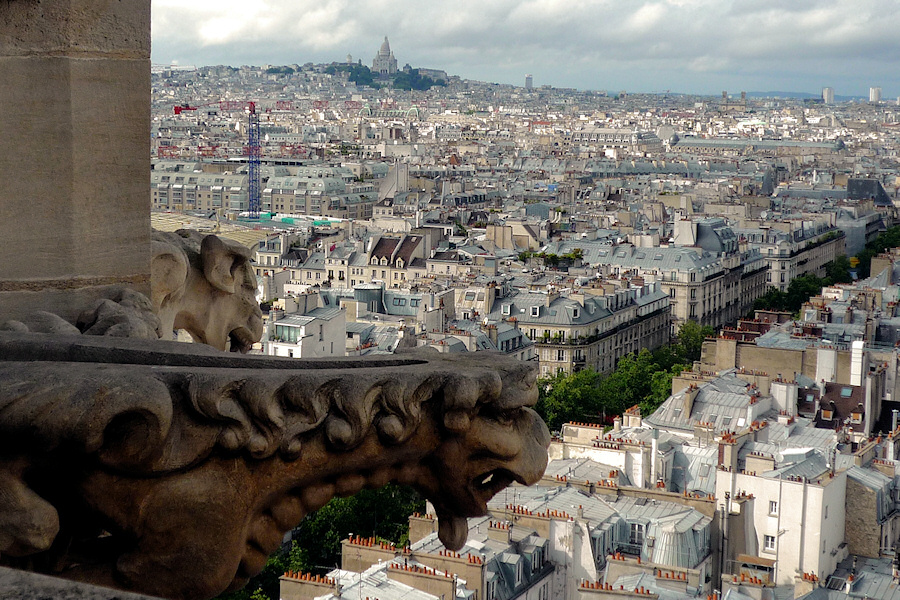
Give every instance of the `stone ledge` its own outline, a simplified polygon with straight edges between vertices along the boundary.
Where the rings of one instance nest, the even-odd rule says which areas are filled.
[[[159,598],[100,587],[84,583],[4,567],[0,567],[0,597],[21,600],[160,600]]]

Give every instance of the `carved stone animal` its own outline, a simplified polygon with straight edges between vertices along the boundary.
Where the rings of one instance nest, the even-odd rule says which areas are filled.
[[[459,549],[466,540],[466,517],[486,514],[488,499],[512,482],[537,483],[546,466],[549,435],[546,426],[529,407],[538,399],[534,366],[497,355],[460,356],[421,352],[371,359],[319,361],[296,361],[218,353],[199,345],[79,336],[67,340],[0,331],[0,530],[0,564],[24,560],[32,568],[90,582],[174,599],[203,598],[240,587],[264,566],[267,556],[277,549],[285,533],[332,498],[395,482],[413,485],[434,504],[439,521],[439,537],[449,549]]]
[[[181,230],[171,233],[154,231],[152,242],[151,275],[151,299],[127,288],[114,290],[109,298],[97,300],[92,307],[82,312],[74,326],[54,314],[38,311],[23,319],[0,323],[0,330],[42,333],[96,335],[152,339],[169,339],[175,329],[187,330],[196,341],[221,349],[246,353],[263,336],[262,315],[256,299],[256,279],[249,261],[251,256],[249,249],[236,242],[189,230]]]
[[[238,243],[211,235],[183,229],[173,233],[154,232],[152,240],[151,281],[151,299],[153,310],[160,320],[159,336],[167,340],[173,330],[183,329],[189,332],[195,341],[208,344],[218,349],[245,352],[261,338],[263,330],[261,312],[256,299],[256,279],[249,262],[251,255],[250,250]]]

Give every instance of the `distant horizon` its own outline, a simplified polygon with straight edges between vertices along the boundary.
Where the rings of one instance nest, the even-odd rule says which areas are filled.
[[[532,74],[535,86],[648,93],[685,89],[687,94],[718,96],[722,90],[803,90],[818,95],[824,86],[833,88],[837,96],[868,97],[869,87],[882,87],[884,99],[900,97],[900,5],[894,0],[807,0],[785,3],[775,0],[635,0],[626,4],[605,0],[458,0],[454,5],[397,0],[387,3],[370,0],[265,0],[251,4],[234,0],[152,1],[152,61],[165,64],[276,64],[342,62],[348,53],[368,66],[387,35],[400,66],[407,64],[444,70],[463,78],[522,86],[526,74]]]
[[[170,68],[186,70],[224,66],[238,68],[245,66],[256,67],[280,67],[294,65],[302,66],[311,62],[315,65],[342,64],[347,61],[332,60],[319,62],[306,61],[302,63],[296,61],[285,63],[234,64],[222,63],[199,64],[159,63],[153,62],[152,67],[157,69]],[[739,98],[742,93],[746,93],[748,97],[759,99],[807,99],[822,98],[822,92],[775,90],[744,90],[736,91],[722,90],[727,92],[729,98]],[[613,95],[621,93],[641,95],[660,95],[714,97],[721,98],[721,91],[714,93],[689,92],[673,90],[653,91],[602,89],[588,89],[574,88],[570,86],[556,86],[550,85],[551,89],[573,89],[585,93],[595,92]],[[475,81],[488,84],[507,85],[524,88],[524,74],[520,84],[485,80],[460,76],[435,66],[417,66],[409,65],[414,69],[428,69],[443,70],[451,77],[459,77],[463,80]],[[863,94],[850,95],[834,93],[835,103],[842,102],[852,102],[861,99],[868,102],[868,90]],[[897,98],[887,97],[882,93],[882,104],[896,104]],[[543,85],[534,85],[535,89],[539,89]]]

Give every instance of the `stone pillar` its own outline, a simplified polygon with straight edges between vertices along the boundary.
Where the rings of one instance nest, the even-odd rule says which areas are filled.
[[[54,312],[70,320],[111,286],[124,285],[149,293],[150,201],[149,190],[150,0],[0,0],[0,184],[0,321],[39,309]]]

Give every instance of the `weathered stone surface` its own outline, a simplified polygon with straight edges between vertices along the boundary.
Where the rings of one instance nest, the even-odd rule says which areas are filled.
[[[434,503],[439,520],[439,535],[448,547],[459,548],[465,542],[465,518],[486,513],[486,500],[513,481],[534,484],[545,470],[549,437],[545,425],[529,407],[537,398],[534,366],[499,356],[453,356],[427,352],[360,360],[301,361],[223,354],[203,346],[86,336],[60,337],[0,331],[0,478],[7,493],[0,495],[0,558],[25,557],[66,577],[173,598],[204,598],[240,586],[262,567],[287,530],[332,498],[395,481],[413,485]]]
[[[0,3],[0,101],[0,129],[4,137],[0,149],[0,232],[4,241],[0,254],[0,314],[7,318],[21,318],[26,311],[43,310],[58,314],[71,321],[111,286],[126,285],[149,295],[149,191],[146,181],[149,164],[149,0],[62,0],[54,2],[19,0]]]
[[[89,584],[67,580],[29,572],[0,567],[0,597],[18,600],[160,600],[154,597],[94,586]]]
[[[263,332],[262,314],[256,299],[256,278],[250,263],[251,254],[248,248],[236,242],[187,230],[180,230],[173,233],[153,232],[151,265],[152,279],[151,301],[153,310],[160,319],[159,334],[163,339],[175,329],[186,329],[196,341],[210,345],[218,349],[247,352],[254,343],[260,340]]]
[[[36,0],[5,0],[0,3],[0,55],[66,55],[105,54],[126,58],[149,59],[150,49],[150,0],[55,0],[51,2]]]

